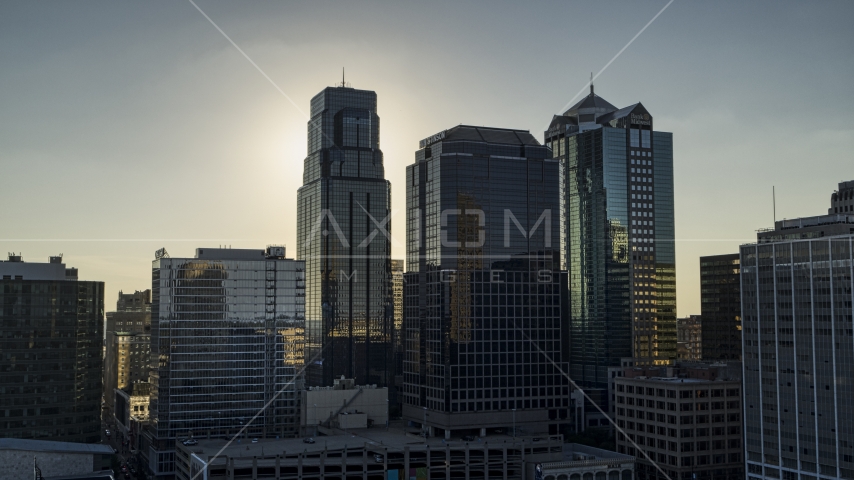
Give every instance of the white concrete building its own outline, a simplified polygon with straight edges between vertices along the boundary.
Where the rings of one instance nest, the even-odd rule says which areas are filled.
[[[306,434],[316,435],[319,428],[336,428],[345,429],[366,428],[370,426],[385,426],[388,420],[388,388],[378,388],[374,385],[358,386],[354,384],[354,379],[335,379],[332,387],[311,387],[301,392],[301,429]]]

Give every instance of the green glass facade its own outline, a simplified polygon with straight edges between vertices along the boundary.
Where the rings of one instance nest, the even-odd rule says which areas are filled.
[[[653,131],[653,119],[640,103],[618,110],[592,92],[562,116],[555,116],[546,135],[546,141],[561,164],[562,202],[561,226],[562,250],[569,279],[569,357],[571,377],[582,386],[607,389],[609,368],[621,366],[621,359],[630,359],[637,364],[665,365],[676,359],[676,316],[672,133]]]

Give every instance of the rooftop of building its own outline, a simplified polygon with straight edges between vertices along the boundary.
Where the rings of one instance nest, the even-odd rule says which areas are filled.
[[[590,88],[590,93],[575,104],[562,114],[565,116],[576,116],[580,113],[586,113],[585,110],[595,110],[604,113],[616,111],[619,109],[611,104],[603,98],[595,94],[593,85],[591,83]]]
[[[785,219],[775,222],[775,226],[774,230],[778,231],[782,231],[807,227],[828,225],[845,224],[854,224],[854,214],[829,214],[817,216],[796,218],[794,219]]]
[[[511,445],[515,442],[520,443],[534,443],[534,437],[513,437],[503,434],[491,434],[473,441],[465,441],[457,437],[447,441],[438,437],[423,438],[418,435],[419,427],[406,428],[399,421],[388,428],[378,427],[351,430],[345,434],[314,436],[315,443],[305,443],[303,438],[275,439],[259,439],[254,443],[249,439],[240,439],[230,443],[225,439],[210,439],[196,438],[198,445],[179,447],[194,453],[201,459],[212,457],[222,450],[222,455],[236,457],[273,456],[283,453],[319,453],[325,450],[343,450],[347,448],[366,448],[375,452],[392,451],[403,452],[407,446],[410,450],[455,448],[463,448],[468,444],[470,448],[480,449],[498,445]],[[543,447],[550,442],[562,442],[562,437],[558,436],[550,437],[544,436],[536,439],[538,445],[542,442]]]
[[[220,246],[216,248],[207,247],[197,248],[195,252],[195,259],[202,260],[249,260],[258,261],[274,259],[279,260],[293,260],[285,258],[286,252],[285,246],[279,245],[270,245],[263,249],[236,249]],[[172,258],[163,248],[155,253],[155,261],[164,258]],[[184,259],[183,256],[178,258]]]
[[[777,241],[792,241],[851,234],[854,233],[854,214],[833,213],[824,215],[779,220],[775,222],[774,228],[766,228],[757,230],[757,238],[759,243],[765,243]]]
[[[622,462],[634,462],[636,457],[624,454],[580,444],[572,443],[563,444],[563,459],[558,462],[549,462],[543,463],[543,468],[570,467],[577,465],[589,465],[592,463],[601,462],[614,463],[615,461]]]
[[[112,470],[102,470],[104,471],[71,475],[52,476],[44,477],[44,480],[114,480],[115,478]]]
[[[741,382],[741,362],[719,363],[691,362],[681,362],[672,366],[640,366],[623,368],[623,379],[630,380],[640,380],[667,383],[702,383]]]
[[[25,262],[24,257],[21,253],[17,253],[9,252],[7,260],[0,260],[0,278],[6,279],[23,280],[78,280],[78,270],[75,268],[67,268],[63,261],[62,255],[52,256],[48,257],[48,262]]]
[[[113,448],[107,445],[97,444],[90,444],[42,440],[4,438],[0,438],[0,450],[11,450],[40,452],[61,453],[92,454],[115,454]]]
[[[333,386],[320,387],[322,386],[311,386],[307,387],[307,391],[345,390],[372,389],[378,389],[377,384],[363,385],[355,385],[355,379],[346,379],[343,374],[340,379],[333,379]],[[388,387],[381,387],[384,389]]]
[[[533,135],[527,130],[508,129],[478,126],[464,125],[459,125],[445,131],[443,141],[471,141],[491,143],[495,144],[537,146],[541,145]]]
[[[636,128],[641,125],[651,125],[652,118],[646,108],[639,102],[630,105],[622,108],[618,108],[594,93],[593,85],[591,84],[589,94],[560,115],[554,115],[545,134],[547,142],[553,139],[564,135],[597,128],[601,126],[609,126],[614,127],[631,125]]]

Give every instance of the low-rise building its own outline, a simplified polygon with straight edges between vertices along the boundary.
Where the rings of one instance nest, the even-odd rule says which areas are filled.
[[[426,438],[419,436],[420,428],[389,427],[360,429],[341,434],[308,439],[242,439],[228,443],[225,439],[201,439],[177,444],[176,459],[176,479],[181,480],[199,479],[214,480],[238,479],[317,480],[342,480],[346,478],[361,478],[394,480],[440,478],[499,478],[511,480],[534,479],[537,465],[545,465],[563,459],[563,439],[561,435],[536,438],[496,434],[474,440]]]
[[[366,428],[372,426],[386,426],[388,419],[388,388],[379,388],[375,385],[357,386],[354,379],[335,379],[332,387],[311,387],[301,392],[301,429],[305,434],[316,435],[319,428],[332,428],[349,429]]]
[[[563,458],[559,461],[540,463],[541,478],[545,480],[579,480],[597,478],[601,480],[634,480],[635,457],[607,450],[578,444],[571,443],[563,445]]]
[[[90,474],[108,469],[110,465],[110,458],[114,453],[113,449],[107,445],[38,440],[7,438],[0,438],[0,480],[16,480],[33,478],[36,466],[45,479],[63,476]]]
[[[744,478],[742,423],[741,363],[730,364],[685,364],[674,367],[636,367],[624,369],[623,376],[615,379],[616,391],[616,422],[621,431],[617,435],[617,451],[637,457],[637,480],[645,480],[669,478],[673,480],[724,480]]]

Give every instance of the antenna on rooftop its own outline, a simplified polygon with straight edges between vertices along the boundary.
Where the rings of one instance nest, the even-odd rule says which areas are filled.
[[[335,84],[336,87],[340,87],[344,88],[345,87],[349,87],[350,85],[346,83],[345,78],[345,70],[343,66],[342,68],[342,82],[338,83]]]
[[[590,75],[590,94],[592,95],[594,94],[593,77],[593,72],[591,72]]]
[[[772,186],[772,196],[773,212],[774,222],[776,225],[776,201],[775,190],[775,186]]]

